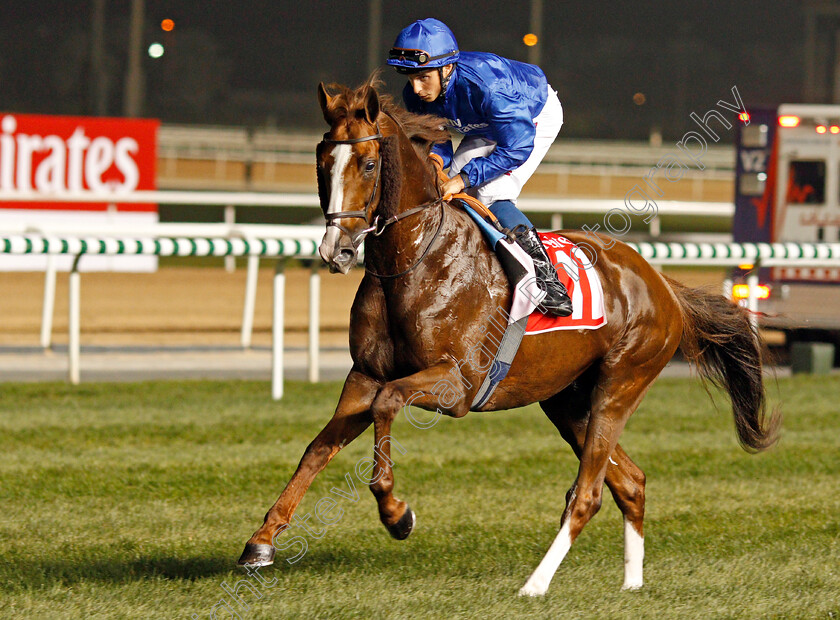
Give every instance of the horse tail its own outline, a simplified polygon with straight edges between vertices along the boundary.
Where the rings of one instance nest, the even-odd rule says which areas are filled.
[[[762,353],[764,347],[746,309],[731,302],[721,295],[698,289],[690,288],[666,277],[678,301],[683,319],[683,333],[680,347],[689,362],[694,364],[703,380],[726,390],[730,396],[739,443],[746,451],[755,452],[765,450],[777,441],[781,417],[778,408],[767,417],[762,370]]]

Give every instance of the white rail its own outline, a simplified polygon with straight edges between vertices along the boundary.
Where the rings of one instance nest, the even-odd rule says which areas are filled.
[[[159,158],[188,158],[237,162],[265,160],[294,163],[312,163],[315,147],[323,135],[317,131],[292,133],[267,129],[256,129],[251,135],[243,128],[230,127],[163,124],[159,131]],[[674,151],[674,143],[655,146],[643,141],[593,140],[570,139],[564,137],[549,149],[543,164],[561,163],[574,167],[592,165],[614,169],[634,167],[646,170],[655,162]],[[706,170],[696,172],[700,174],[717,171],[733,173],[735,162],[735,152],[730,146],[710,144],[702,159]]]
[[[69,304],[69,381],[79,383],[80,279],[78,264],[86,254],[155,254],[161,256],[247,256],[253,258],[263,257],[277,259],[274,281],[272,337],[272,395],[277,400],[283,395],[283,344],[285,279],[282,259],[290,256],[313,258],[317,256],[317,244],[307,238],[264,239],[257,240],[218,238],[124,238],[68,237],[33,235],[0,235],[0,254],[22,254],[75,255],[70,281]],[[749,280],[751,294],[747,307],[757,310],[757,299],[754,294],[758,268],[764,266],[823,267],[840,267],[840,243],[779,243],[775,244],[695,243],[635,243],[630,245],[652,264],[737,266],[749,262],[753,267]],[[318,381],[318,333],[319,329],[320,279],[314,269],[310,283],[309,380]]]
[[[195,191],[174,191],[140,190],[122,193],[117,192],[105,193],[85,191],[67,192],[56,194],[2,190],[0,194],[0,202],[100,203],[117,204],[170,204],[220,206],[316,206],[320,205],[317,194],[245,192]]]
[[[319,327],[320,281],[317,245],[324,232],[323,226],[296,226],[235,223],[232,210],[237,206],[316,207],[320,204],[317,194],[304,194],[244,192],[144,191],[105,194],[86,191],[52,195],[34,192],[0,191],[0,202],[17,202],[24,208],[31,202],[129,204],[166,204],[226,206],[225,223],[162,223],[121,228],[119,224],[66,223],[52,224],[41,221],[30,223],[0,224],[0,231],[8,235],[0,238],[0,254],[45,254],[50,257],[46,271],[41,336],[41,347],[50,347],[55,295],[55,254],[75,255],[70,281],[70,381],[79,382],[80,276],[78,270],[79,259],[84,255],[153,254],[159,256],[224,256],[226,260],[236,256],[248,256],[248,264],[241,334],[242,347],[248,348],[251,343],[259,261],[261,257],[278,259],[274,280],[272,393],[276,399],[282,395],[283,306],[285,283],[282,257],[292,256],[313,259],[313,270],[310,278],[308,360],[310,381],[319,379]],[[518,203],[524,212],[552,213],[552,228],[562,228],[562,213],[604,213],[625,207],[622,199],[604,200],[523,198]],[[732,203],[661,201],[657,203],[658,214],[703,217],[731,217],[734,211]],[[649,231],[656,237],[659,233],[659,218],[652,218]],[[681,264],[696,264],[683,260]]]
[[[273,308],[272,377],[272,394],[275,399],[281,398],[283,391],[283,337],[285,292],[284,259],[288,257],[316,259],[318,255],[318,242],[305,237],[265,238],[254,239],[211,237],[164,237],[68,236],[28,234],[0,236],[0,254],[24,255],[43,254],[52,257],[59,255],[74,256],[69,282],[68,380],[73,384],[80,383],[80,282],[79,263],[85,255],[135,255],[225,257],[230,256],[248,256],[249,264],[242,332],[243,346],[250,346],[259,257],[276,259],[277,265],[274,278]],[[42,346],[49,346],[54,297],[55,271],[48,275],[46,288],[42,330]],[[318,347],[318,338],[312,332],[319,329],[320,282],[314,277],[310,284],[316,288],[310,291],[309,347]],[[318,364],[318,352],[309,349],[309,365]],[[318,371],[310,366],[309,375],[311,380],[318,381]]]
[[[87,192],[74,192],[51,195],[42,193],[11,191],[0,191],[0,202],[18,202],[23,205],[34,202],[76,203],[201,205],[226,207],[225,220],[228,225],[234,225],[234,207],[319,207],[320,203],[317,194],[289,193],[172,191],[140,191],[106,194]],[[552,213],[552,229],[562,229],[562,214],[604,214],[614,209],[630,212],[622,199],[532,198],[524,197],[517,200],[517,206],[525,213]],[[726,218],[731,218],[734,213],[734,203],[725,202],[672,201],[663,200],[656,203],[657,213],[663,215]],[[648,223],[651,236],[656,237],[661,233],[659,217],[652,217]]]

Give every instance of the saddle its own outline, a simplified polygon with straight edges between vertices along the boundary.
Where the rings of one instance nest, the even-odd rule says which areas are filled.
[[[465,194],[444,197],[461,201],[462,207],[476,223],[494,250],[508,278],[512,293],[511,307],[505,315],[507,323],[492,364],[471,405],[472,410],[484,405],[507,374],[525,334],[539,334],[558,330],[581,329],[597,329],[606,324],[603,291],[597,272],[584,252],[571,241],[555,233],[539,233],[541,239],[548,250],[560,280],[565,284],[572,300],[573,313],[566,317],[553,317],[539,311],[540,304],[546,293],[537,284],[537,278],[531,257],[502,231],[494,215],[479,201]],[[488,317],[488,322],[492,322],[494,317]],[[490,218],[492,225],[484,217]]]

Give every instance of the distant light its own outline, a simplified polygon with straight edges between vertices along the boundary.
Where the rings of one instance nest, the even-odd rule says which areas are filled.
[[[734,299],[745,299],[749,297],[750,289],[749,285],[743,284],[735,284],[732,291]],[[755,295],[757,299],[768,299],[770,296],[770,287],[766,285],[757,285],[755,291]]]
[[[638,92],[633,95],[633,103],[640,106],[645,104],[646,102],[646,97],[644,93]]]
[[[834,125],[832,125],[829,130],[831,134],[836,134],[840,133],[840,126]]]
[[[735,284],[732,289],[732,294],[735,299],[744,299],[749,297],[749,286],[745,284]]]
[[[800,118],[798,116],[790,115],[784,115],[779,117],[778,122],[781,127],[790,128],[794,128],[798,126],[800,122]]]
[[[738,268],[744,271],[749,271],[753,269],[754,265],[750,263],[743,263],[745,264],[740,264],[739,263]]]
[[[167,18],[167,19],[162,20],[161,25],[161,29],[166,32],[170,32],[174,30],[175,24],[172,19]]]
[[[536,45],[538,41],[537,35],[532,33],[527,33],[523,38],[523,43],[527,46],[531,47]]]
[[[757,174],[757,179],[760,181],[766,181],[767,179],[767,174],[763,172]]]
[[[815,129],[818,134],[825,134],[827,131],[827,127],[824,125],[818,125]]]
[[[739,120],[740,120],[745,123],[748,123],[750,120],[750,114],[747,112],[741,112],[739,115]]]
[[[162,44],[158,43],[152,43],[148,49],[148,55],[152,58],[156,59],[162,57],[164,53],[164,48]]]

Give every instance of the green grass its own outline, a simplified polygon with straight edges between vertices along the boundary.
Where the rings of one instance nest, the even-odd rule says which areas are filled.
[[[537,407],[442,420],[430,430],[417,430],[400,418],[393,433],[407,453],[395,456],[397,493],[417,511],[418,527],[406,542],[393,541],[379,523],[372,495],[359,485],[359,501],[341,500],[342,518],[318,539],[310,538],[308,553],[293,566],[279,558],[274,568],[262,570],[267,580],[276,578],[241,618],[800,618],[840,618],[840,378],[796,378],[769,384],[772,399],[783,401],[785,417],[781,444],[771,452],[751,457],[738,448],[725,400],[716,393],[717,409],[694,380],[660,380],[623,433],[622,445],[647,473],[646,586],[637,593],[621,593],[623,558],[620,516],[610,497],[578,539],[543,599],[520,599],[515,594],[542,557],[558,529],[564,494],[574,479],[577,460]],[[281,404],[271,403],[267,384],[251,382],[156,382],[118,385],[4,384],[0,391],[0,618],[206,618],[225,593],[220,586],[245,578],[233,565],[246,541],[291,474],[303,450],[332,412],[341,385],[291,384]],[[372,448],[370,430],[341,453],[313,485],[297,514],[309,513],[333,486],[346,487],[344,476]]]

